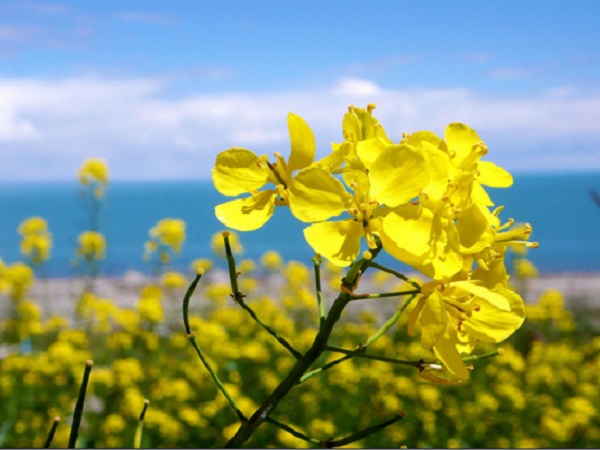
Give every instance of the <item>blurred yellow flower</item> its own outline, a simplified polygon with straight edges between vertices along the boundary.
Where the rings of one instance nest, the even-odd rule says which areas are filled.
[[[184,275],[178,272],[174,271],[166,271],[161,277],[161,285],[165,287],[174,289],[187,287],[188,281]]]
[[[52,235],[49,233],[46,221],[40,217],[32,217],[22,221],[17,230],[22,236],[21,249],[21,253],[29,258],[32,264],[40,264],[48,259],[50,250],[52,245]]]
[[[281,256],[278,252],[274,251],[266,251],[261,257],[260,261],[262,266],[266,267],[269,272],[275,272],[281,268],[283,264],[283,260]]]
[[[98,200],[104,196],[104,191],[109,181],[109,172],[107,164],[105,160],[100,158],[89,158],[84,161],[77,174],[79,181],[83,186],[92,186],[94,195]]]
[[[80,234],[78,239],[79,245],[76,250],[76,254],[87,260],[100,260],[105,258],[106,242],[104,237],[101,233],[94,231],[87,231]]]

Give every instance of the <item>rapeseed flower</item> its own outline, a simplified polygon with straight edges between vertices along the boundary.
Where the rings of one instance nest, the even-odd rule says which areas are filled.
[[[93,189],[93,194],[95,198],[99,199],[103,197],[107,186],[109,182],[109,173],[108,166],[105,160],[101,158],[89,158],[84,161],[77,174],[79,181],[84,187],[91,186]]]
[[[22,235],[21,249],[21,253],[29,258],[32,264],[39,265],[48,259],[50,250],[52,245],[52,236],[48,230],[47,222],[42,217],[32,217],[22,221],[18,228],[18,232]]]
[[[288,126],[291,144],[291,152],[287,162],[279,153],[275,153],[276,163],[270,163],[266,154],[260,157],[250,150],[242,148],[232,148],[221,153],[217,157],[212,173],[215,188],[224,195],[233,196],[249,193],[250,196],[228,202],[215,207],[215,214],[222,223],[231,228],[242,231],[255,230],[264,225],[274,213],[275,206],[288,205],[288,189],[291,183],[294,171],[305,168],[313,162],[316,150],[313,132],[301,117],[291,113],[288,116]],[[268,184],[272,184],[275,188],[259,190]]]
[[[106,241],[104,237],[101,233],[94,231],[87,231],[80,234],[78,240],[79,245],[76,250],[77,255],[89,261],[97,260],[101,260],[105,258],[106,245]]]

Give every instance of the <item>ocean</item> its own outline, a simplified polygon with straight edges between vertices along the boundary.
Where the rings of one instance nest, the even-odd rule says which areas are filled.
[[[149,229],[162,218],[177,218],[186,221],[187,238],[180,256],[173,262],[173,268],[187,272],[191,260],[208,257],[218,260],[213,254],[210,245],[211,235],[225,228],[214,216],[214,206],[229,199],[217,192],[209,181],[182,181],[178,182],[115,182],[110,185],[100,213],[100,229],[107,238],[107,258],[102,262],[101,274],[109,276],[119,276],[130,270],[151,274],[152,265],[141,257]],[[541,247],[529,251],[528,256],[542,273],[587,272],[600,272],[600,205],[595,203],[590,192],[600,192],[600,172],[555,174],[514,174],[515,184],[509,189],[487,189],[496,205],[506,205],[500,217],[505,221],[511,216],[518,222],[529,222],[533,225],[532,241],[538,241]],[[0,184],[0,257],[7,264],[24,259],[19,252],[20,238],[17,229],[21,221],[32,216],[43,216],[47,221],[54,241],[50,259],[43,265],[42,272],[47,277],[66,277],[78,274],[72,263],[78,235],[89,227],[89,214],[82,199],[79,185],[74,181],[68,183]],[[274,216],[261,230],[239,233],[244,249],[243,258],[258,259],[266,250],[277,250],[285,260],[295,260],[310,264],[313,253],[304,240],[302,230],[306,225],[296,220],[286,208],[277,208]]]

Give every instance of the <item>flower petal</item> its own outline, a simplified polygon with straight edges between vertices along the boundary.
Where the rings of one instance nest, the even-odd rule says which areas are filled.
[[[434,290],[428,297],[424,305],[420,315],[421,331],[421,345],[426,349],[431,349],[436,343],[439,337],[444,331],[446,327],[447,318],[443,299],[438,290]]]
[[[288,127],[291,144],[291,151],[288,163],[288,168],[290,172],[307,167],[313,162],[315,156],[316,148],[315,140],[313,132],[304,119],[297,115],[290,113],[288,116]]]
[[[434,352],[438,358],[442,361],[444,365],[452,374],[460,379],[465,380],[469,378],[469,372],[462,360],[456,346],[458,339],[454,339],[446,333],[443,333],[438,339],[434,348]]]
[[[290,209],[297,219],[307,222],[316,222],[329,219],[331,217],[339,215],[348,207],[353,197],[346,190],[344,186],[340,181],[324,170],[318,167],[308,167],[297,173],[288,189]]]
[[[479,176],[478,181],[482,184],[492,187],[502,188],[509,187],[513,184],[513,177],[509,172],[493,163],[488,161],[480,161],[477,165],[477,169],[480,175]]]
[[[430,177],[429,170],[423,155],[412,147],[401,144],[386,147],[372,164],[369,173],[369,177],[371,184],[371,198],[390,207],[394,207],[408,202],[417,196],[429,182]]]
[[[260,165],[258,156],[249,150],[241,148],[232,148],[218,154],[212,172],[212,176],[215,187],[220,193],[229,196],[233,196],[259,189],[266,184],[269,176],[269,170],[267,166]]]
[[[342,221],[336,221],[315,223],[304,230],[305,237],[310,246],[319,254],[326,258],[335,265],[344,267],[349,265],[358,257],[360,250],[360,241],[363,233],[361,224],[352,220],[344,220]]]
[[[461,123],[450,123],[445,130],[445,139],[449,151],[451,155],[454,153],[454,164],[458,167],[465,157],[471,154],[474,145],[483,142],[475,131],[466,125]]]
[[[226,226],[240,231],[249,231],[258,229],[266,223],[273,214],[275,200],[277,193],[275,190],[264,190],[246,198],[235,200],[215,206],[215,213],[218,219]]]

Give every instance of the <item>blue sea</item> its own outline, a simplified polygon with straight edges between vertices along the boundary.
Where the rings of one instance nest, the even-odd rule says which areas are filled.
[[[487,189],[496,205],[506,205],[500,218],[532,223],[534,231],[530,239],[539,242],[540,248],[529,251],[529,257],[542,273],[577,272],[589,272],[600,271],[600,206],[593,201],[590,191],[600,192],[600,172],[556,174],[514,174],[515,184],[509,189]],[[151,273],[152,265],[141,257],[149,229],[163,218],[177,218],[186,221],[187,237],[181,256],[174,262],[174,268],[187,271],[191,261],[197,258],[213,256],[210,246],[211,235],[225,228],[214,216],[214,206],[228,200],[217,192],[209,181],[183,181],[179,182],[115,182],[110,185],[100,213],[100,230],[104,232],[108,242],[107,256],[102,265],[102,275],[118,276],[129,270]],[[89,214],[84,205],[79,185],[75,181],[68,183],[21,184],[0,184],[0,257],[7,264],[23,259],[19,252],[20,238],[17,229],[21,221],[32,216],[42,216],[47,220],[54,242],[50,258],[43,268],[44,276],[63,277],[78,274],[71,263],[79,234],[89,227]],[[305,225],[294,219],[287,208],[277,208],[275,216],[261,230],[240,233],[245,258],[257,259],[266,251],[272,249],[279,251],[286,260],[292,259],[310,264],[313,253],[304,240],[302,230]]]

